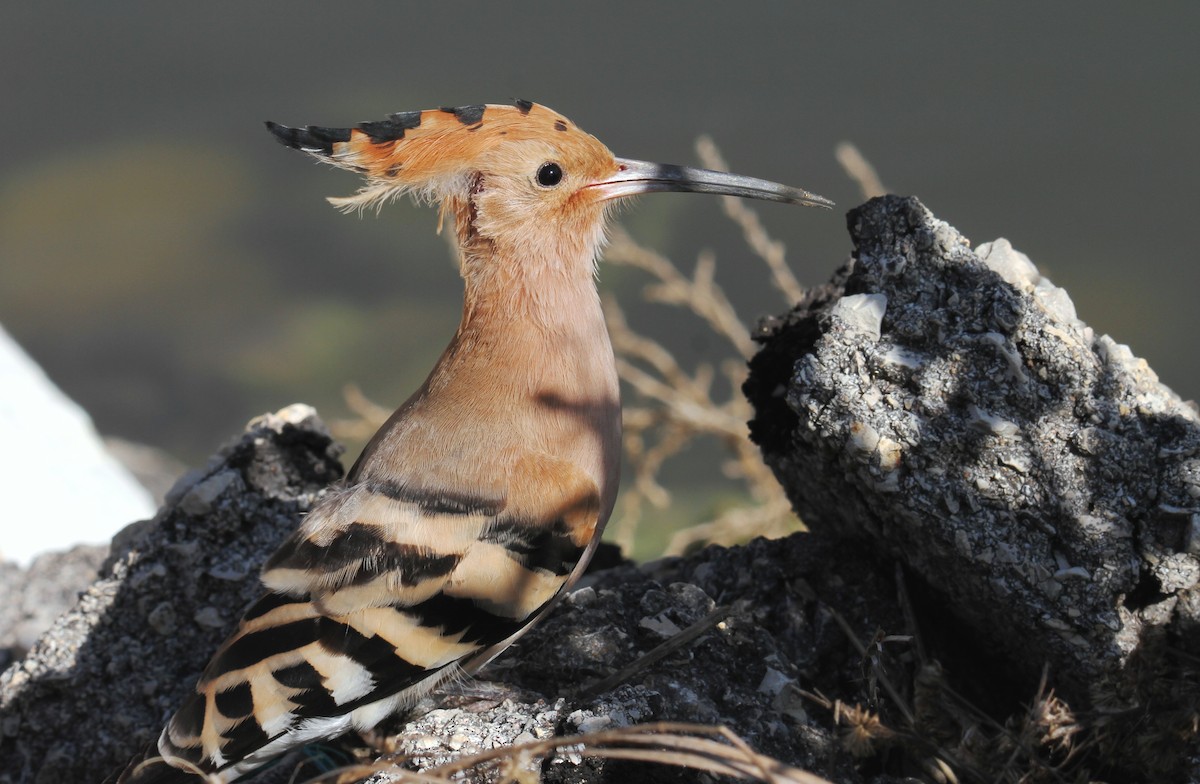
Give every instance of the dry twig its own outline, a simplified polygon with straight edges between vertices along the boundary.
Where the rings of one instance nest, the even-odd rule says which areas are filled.
[[[727,606],[719,606],[706,616],[649,651],[618,671],[595,682],[580,691],[580,696],[586,698],[609,692],[629,678],[665,657],[687,645],[721,623],[728,617],[731,609]]]
[[[848,141],[843,141],[835,147],[835,157],[848,176],[857,183],[864,200],[883,195],[887,192],[875,169],[854,144]]]
[[[343,398],[352,415],[352,418],[332,420],[329,428],[337,439],[347,440],[367,441],[387,420],[393,411],[379,405],[367,397],[356,384],[348,383],[343,388]]]
[[[800,300],[804,294],[804,290],[792,273],[786,262],[785,255],[786,251],[783,243],[771,238],[763,226],[756,212],[742,200],[731,196],[721,196],[722,208],[727,216],[740,226],[747,244],[767,264],[772,276],[772,282],[783,294],[789,306]],[[727,171],[728,167],[711,137],[701,136],[696,143],[696,150],[703,164],[712,169]]]

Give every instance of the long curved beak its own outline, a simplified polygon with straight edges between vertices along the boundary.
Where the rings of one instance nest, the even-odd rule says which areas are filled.
[[[602,201],[646,193],[667,191],[709,193],[828,208],[834,206],[832,201],[805,190],[746,176],[717,171],[617,158],[618,169],[616,173],[587,187],[600,191]]]

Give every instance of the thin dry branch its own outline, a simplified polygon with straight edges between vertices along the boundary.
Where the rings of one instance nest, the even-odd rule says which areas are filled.
[[[728,542],[744,538],[750,531],[754,535],[777,539],[797,531],[797,519],[788,501],[784,497],[781,501],[775,499],[757,506],[739,506],[726,511],[711,521],[687,527],[674,534],[665,551],[664,555],[678,555],[686,552],[694,546],[709,542]]]
[[[771,273],[772,282],[784,295],[789,306],[803,298],[804,290],[786,263],[786,250],[784,244],[770,237],[760,220],[757,213],[742,200],[731,196],[721,196],[721,202],[725,214],[738,224],[748,245],[767,265]],[[694,145],[702,163],[709,168],[728,172],[728,166],[711,137],[701,136]]]
[[[331,420],[330,429],[336,439],[366,441],[385,423],[392,413],[390,409],[384,408],[368,398],[356,384],[350,383],[343,386],[343,398],[352,415],[351,418]]]
[[[674,264],[665,257],[636,243],[623,229],[617,228],[612,232],[610,244],[604,258],[608,262],[634,267],[649,273],[656,282],[645,289],[644,296],[647,301],[682,307],[690,310],[704,320],[715,333],[727,339],[745,359],[749,359],[756,349],[749,337],[749,331],[739,318],[722,290],[714,281],[715,259],[711,253],[700,254],[692,279],[685,277]]]
[[[835,147],[835,157],[848,176],[855,181],[858,185],[864,201],[874,197],[886,194],[887,190],[880,179],[875,169],[854,144],[848,141],[843,141]]]
[[[783,535],[796,529],[796,519],[783,493],[748,437],[746,422],[753,412],[739,390],[747,372],[742,361],[724,363],[722,369],[730,391],[727,399],[718,403],[712,396],[713,366],[702,364],[689,376],[664,346],[631,330],[620,307],[613,300],[605,303],[606,313],[621,378],[633,388],[644,405],[627,404],[624,410],[625,446],[633,468],[633,486],[626,490],[620,517],[614,528],[617,544],[631,549],[645,501],[661,509],[670,503],[670,495],[657,478],[664,464],[701,436],[715,437],[733,458],[724,465],[726,474],[743,482],[758,506],[731,509],[716,519],[676,535],[667,553],[676,554],[697,541],[735,542],[756,535]]]

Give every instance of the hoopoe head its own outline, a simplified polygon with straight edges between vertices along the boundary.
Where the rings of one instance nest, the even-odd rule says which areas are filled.
[[[506,258],[564,264],[581,261],[588,274],[603,238],[608,209],[616,199],[656,191],[706,192],[825,207],[833,203],[806,191],[739,175],[617,158],[598,140],[552,110],[525,100],[511,105],[479,105],[392,114],[382,121],[364,122],[352,128],[288,127],[269,122],[267,126],[283,144],[309,153],[326,162],[364,175],[367,183],[353,196],[329,199],[334,205],[347,210],[375,207],[405,194],[440,204],[443,218],[452,216],[464,258],[464,275],[469,277],[472,259]]]

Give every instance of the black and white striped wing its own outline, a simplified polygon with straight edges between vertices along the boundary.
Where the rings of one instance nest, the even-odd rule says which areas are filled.
[[[515,635],[555,597],[584,553],[595,525],[596,497],[567,505],[576,513],[561,515],[564,504],[549,504],[545,515],[515,514],[508,499],[470,496],[367,482],[339,492],[317,508],[266,564],[262,578],[269,592],[246,612],[236,633],[216,652],[193,693],[164,730],[158,747],[165,756],[181,757],[227,781],[299,744],[373,726],[453,674],[459,664]]]

